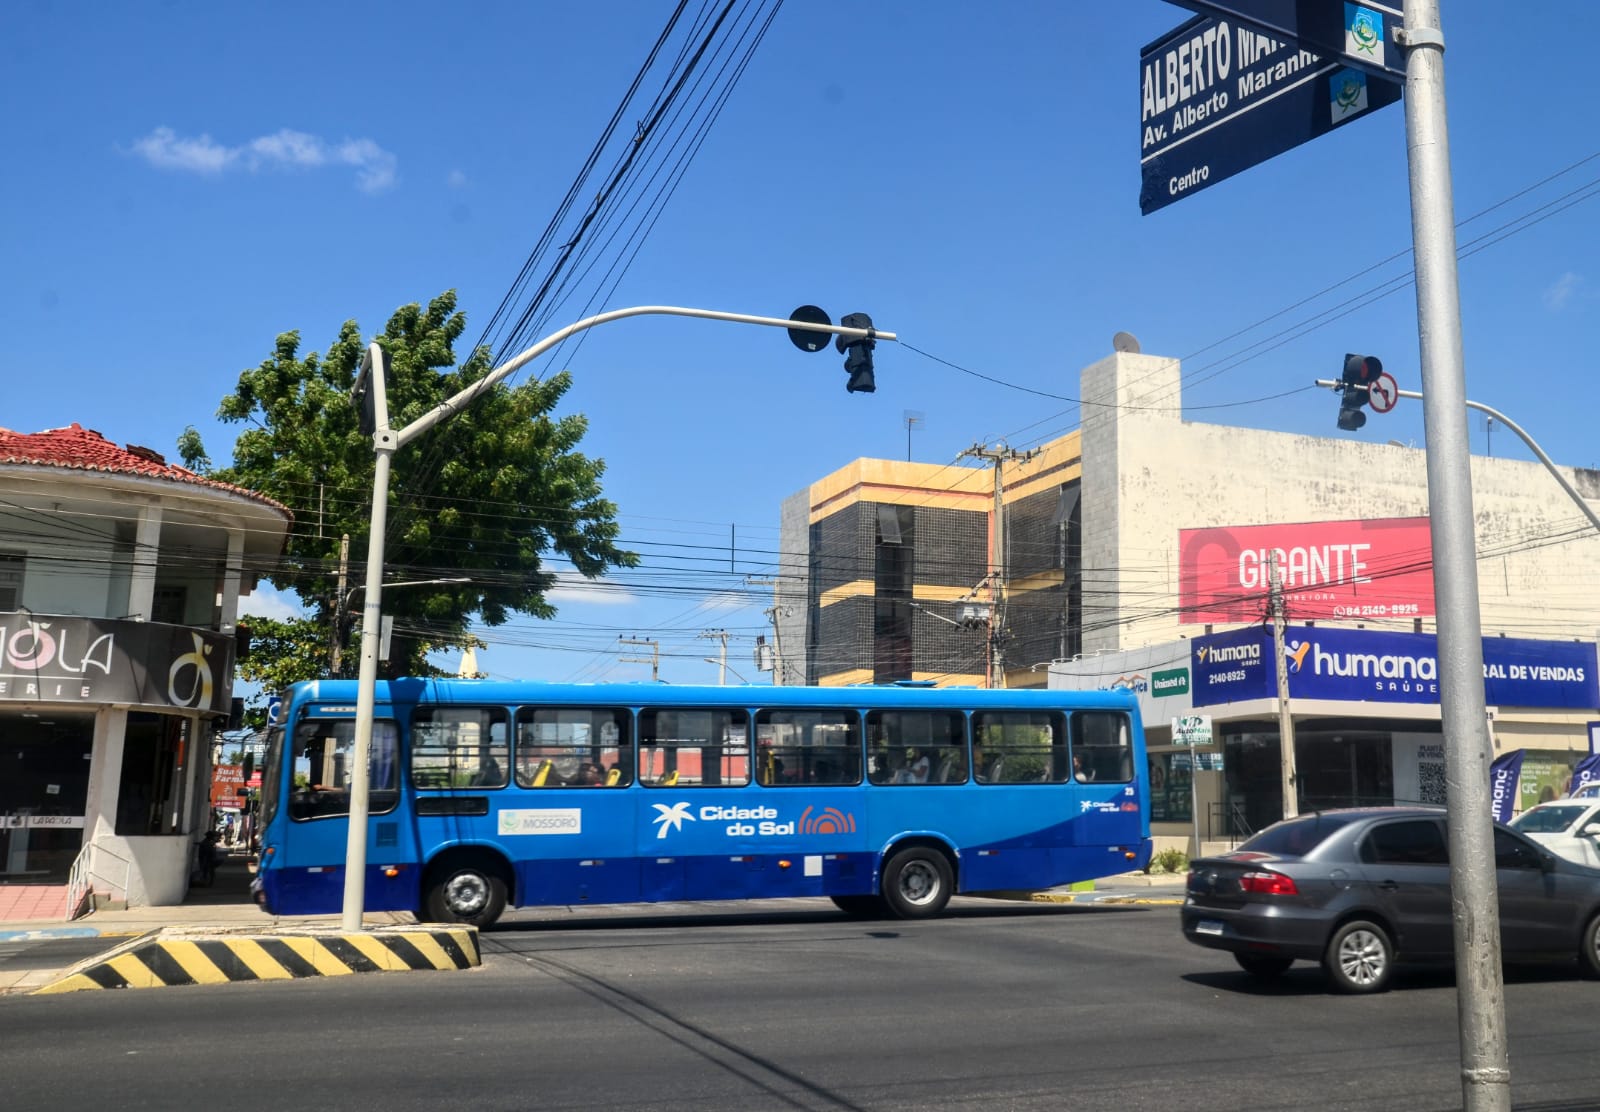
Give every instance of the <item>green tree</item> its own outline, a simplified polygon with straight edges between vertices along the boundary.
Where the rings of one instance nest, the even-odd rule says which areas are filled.
[[[470,643],[469,619],[497,627],[514,611],[548,619],[556,612],[545,596],[556,580],[546,561],[558,555],[586,577],[597,578],[613,567],[637,565],[637,555],[617,548],[616,507],[600,493],[604,463],[576,450],[588,426],[583,415],[551,416],[571,383],[565,372],[512,387],[502,382],[392,458],[385,565],[391,578],[424,579],[469,576],[470,583],[413,587],[383,592],[383,611],[395,620],[387,675],[429,675],[428,650]],[[251,423],[236,441],[232,467],[214,470],[209,477],[263,493],[293,509],[295,521],[282,563],[265,576],[278,588],[294,589],[313,611],[306,652],[285,650],[286,669],[319,666],[294,678],[325,674],[336,614],[340,536],[350,535],[349,586],[359,585],[365,566],[374,457],[370,438],[361,435],[349,396],[366,346],[354,320],[346,322],[325,355],[301,354],[299,332],[278,335],[272,356],[244,373],[218,410],[222,421]],[[423,307],[414,303],[398,309],[378,338],[393,365],[386,390],[391,426],[401,428],[491,371],[489,350],[480,347],[458,368],[453,347],[467,324],[450,290]],[[197,440],[185,444],[186,458],[204,456]],[[346,613],[362,596],[347,592]]]

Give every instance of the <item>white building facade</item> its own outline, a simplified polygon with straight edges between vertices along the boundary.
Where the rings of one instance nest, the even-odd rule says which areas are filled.
[[[65,917],[69,879],[74,900],[89,894],[131,905],[178,903],[186,893],[194,844],[210,823],[210,742],[231,708],[239,596],[280,556],[293,517],[285,507],[263,496],[200,476],[136,445],[118,447],[94,432],[75,425],[30,435],[0,429],[0,769],[0,903],[10,885],[60,886]]]
[[[1151,743],[1156,833],[1180,840],[1198,828],[1202,842],[1243,836],[1282,815],[1279,711],[1273,643],[1266,623],[1270,564],[1282,567],[1288,626],[1285,639],[1301,808],[1367,802],[1442,801],[1444,746],[1431,653],[1438,618],[1434,608],[1425,452],[1412,448],[1192,422],[1182,419],[1179,360],[1120,352],[1084,370],[1082,439],[1082,576],[1118,603],[1116,612],[1084,623],[1081,656],[1050,665],[1050,684],[1061,687],[1127,687],[1140,693]],[[1521,804],[1561,792],[1574,764],[1591,751],[1600,705],[1596,692],[1595,639],[1600,623],[1600,534],[1541,463],[1473,456],[1471,463],[1486,683],[1495,752],[1523,749]],[[1198,758],[1171,744],[1171,720],[1185,714],[1210,718],[1214,741]],[[1600,472],[1562,468],[1563,477],[1586,499],[1600,499]]]

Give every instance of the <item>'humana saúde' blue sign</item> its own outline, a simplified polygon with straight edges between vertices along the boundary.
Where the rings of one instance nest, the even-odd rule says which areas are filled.
[[[1433,634],[1290,626],[1286,632],[1284,652],[1291,698],[1402,703],[1437,703],[1439,699],[1437,640]],[[1600,707],[1600,681],[1595,643],[1493,637],[1483,639],[1485,698],[1489,705],[1579,709]],[[1271,630],[1253,627],[1194,639],[1192,701],[1196,707],[1274,697],[1277,689]]]

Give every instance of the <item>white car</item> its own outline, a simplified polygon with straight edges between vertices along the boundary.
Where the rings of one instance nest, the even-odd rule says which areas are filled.
[[[1600,780],[1592,780],[1572,790],[1568,796],[1572,799],[1585,799],[1600,800]]]
[[[1509,824],[1513,829],[1566,858],[1593,867],[1600,867],[1600,799],[1586,798],[1569,798],[1539,804],[1522,813]]]

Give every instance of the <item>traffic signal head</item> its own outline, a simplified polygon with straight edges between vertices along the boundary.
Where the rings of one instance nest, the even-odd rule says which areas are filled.
[[[1346,354],[1342,378],[1343,390],[1337,425],[1340,430],[1355,431],[1364,426],[1366,418],[1363,408],[1370,400],[1370,387],[1382,373],[1382,365],[1378,358],[1356,354]]]
[[[846,354],[844,366],[850,377],[846,388],[848,392],[876,392],[872,357],[875,341],[870,338],[853,338],[840,335],[835,338],[836,350]],[[870,317],[862,312],[844,315],[840,322],[840,326],[871,331],[873,326]]]

